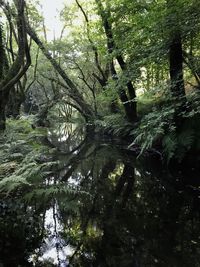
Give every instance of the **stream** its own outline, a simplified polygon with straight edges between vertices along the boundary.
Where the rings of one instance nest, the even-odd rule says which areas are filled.
[[[153,156],[137,158],[134,151],[127,149],[127,144],[114,140],[104,139],[97,136],[87,136],[85,128],[72,124],[63,124],[48,131],[48,139],[52,146],[56,148],[53,159],[57,164],[50,172],[45,174],[43,184],[47,187],[46,192],[36,191],[37,196],[31,203],[10,199],[5,203],[0,201],[0,267],[31,266],[112,267],[200,267],[200,188],[199,173],[194,169],[175,170],[171,171],[164,167],[158,158]]]

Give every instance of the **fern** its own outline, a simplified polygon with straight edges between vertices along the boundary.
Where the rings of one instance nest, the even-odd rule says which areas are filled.
[[[178,142],[175,133],[173,133],[166,135],[163,139],[162,143],[163,145],[163,150],[164,154],[167,159],[168,164],[170,160],[174,157],[176,149],[177,149]]]
[[[140,145],[141,147],[141,151],[139,155],[140,157],[144,152],[144,151],[152,147],[154,143],[164,136],[166,125],[168,125],[171,120],[172,113],[171,109],[167,109],[165,108],[160,111],[156,110],[156,109],[151,113],[145,116],[141,122],[139,127],[132,131],[130,131],[130,136],[135,135],[135,139],[134,140],[129,146],[130,147],[135,144]]]
[[[73,197],[83,195],[88,195],[88,193],[84,191],[82,191],[77,188],[72,187],[68,185],[58,184],[60,185],[52,185],[44,187],[39,187],[32,190],[24,196],[24,199],[29,202],[30,201],[37,199],[41,200],[40,199],[42,198],[46,200],[48,200],[54,198],[59,198],[64,196]]]
[[[26,178],[21,176],[12,175],[12,176],[5,178],[4,179],[0,181],[0,192],[5,192],[6,194],[7,195],[19,188],[21,188],[25,186],[30,186],[30,183],[28,183]]]
[[[179,145],[183,146],[188,150],[190,149],[193,144],[195,138],[195,134],[193,129],[189,129],[182,131],[178,136],[178,141]]]
[[[181,161],[189,150],[190,150],[193,145],[195,141],[195,134],[193,129],[186,129],[188,130],[183,130],[180,134],[176,134],[176,132],[173,132],[167,135],[163,138],[163,143],[162,141],[164,154],[166,156],[167,160],[168,163],[173,157]]]

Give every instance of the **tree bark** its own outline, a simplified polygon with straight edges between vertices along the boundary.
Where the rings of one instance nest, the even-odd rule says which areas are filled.
[[[137,118],[137,106],[136,97],[135,88],[133,86],[132,82],[130,81],[127,82],[127,87],[131,103],[130,101],[130,107],[131,111],[130,115],[134,122]],[[127,71],[127,65],[122,56],[123,55],[118,55],[116,58],[121,68],[124,73]]]
[[[5,117],[6,106],[9,100],[9,94],[14,85],[20,81],[21,77],[25,74],[29,67],[31,63],[31,61],[25,28],[25,23],[24,10],[25,4],[24,0],[17,0],[19,1],[14,1],[16,10],[18,14],[13,16],[16,18],[17,33],[17,37],[16,42],[18,46],[18,50],[16,58],[11,66],[7,66],[7,63],[3,61],[3,70],[6,70],[0,78],[0,92],[1,96],[0,103],[0,127],[3,131],[5,128],[6,115]],[[4,2],[5,1],[0,0],[0,4],[10,24],[12,24],[11,19],[13,12],[9,4]],[[2,35],[0,40],[1,48],[5,56],[5,49],[3,44]],[[12,35],[9,37],[12,38]]]
[[[1,92],[0,90],[0,131],[5,130],[6,128],[6,105],[8,100],[9,94],[8,92]]]
[[[25,90],[19,82],[17,85],[10,90],[9,99],[7,105],[6,112],[6,116],[9,117],[13,117],[15,119],[19,118],[20,114],[20,110],[21,106],[25,100],[25,94],[24,92]]]
[[[25,29],[24,8],[25,4],[24,0],[18,0],[20,1],[16,1],[17,17],[18,40],[18,51],[17,56],[14,62],[10,68],[9,69],[4,78],[0,83],[0,91],[4,91],[9,90],[16,84],[25,73],[28,69],[31,63],[31,60],[29,52],[29,48],[27,42],[26,34]],[[0,5],[2,5],[6,10],[8,12],[12,13],[12,12],[9,6],[2,1],[0,1]],[[26,64],[24,59],[26,56]]]
[[[178,21],[175,25],[173,19],[170,26],[171,28],[170,36],[169,57],[169,68],[171,85],[170,86],[171,92],[174,99],[174,122],[177,130],[178,132],[181,128],[185,120],[181,113],[185,112],[188,109],[186,104],[187,100],[186,99],[184,82],[183,69],[183,58],[182,43],[181,32],[178,25]],[[168,9],[170,10],[172,4],[170,0],[168,0],[167,5],[168,3]]]
[[[185,92],[183,74],[183,59],[182,46],[182,42],[180,33],[176,33],[173,38],[170,45],[169,59],[170,67],[171,90],[173,96],[178,98],[183,97],[185,96]]]

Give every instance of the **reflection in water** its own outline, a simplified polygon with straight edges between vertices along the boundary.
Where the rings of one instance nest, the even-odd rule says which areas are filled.
[[[35,197],[30,203],[24,203],[17,195],[14,199],[8,199],[0,201],[0,248],[1,252],[0,262],[1,266],[47,266],[114,267],[118,266],[127,267],[170,267],[177,267],[200,266],[200,246],[199,215],[200,193],[195,180],[196,175],[193,171],[193,178],[187,179],[183,173],[177,172],[172,174],[164,169],[158,167],[158,162],[154,165],[141,160],[136,160],[135,155],[116,145],[94,141],[85,136],[78,133],[77,128],[69,126],[65,133],[59,129],[61,136],[57,136],[57,132],[50,131],[49,139],[60,149],[56,156],[59,161],[53,175],[43,182],[49,186],[42,195],[39,186],[35,193]]]
[[[69,265],[67,259],[73,252],[72,248],[65,241],[60,234],[63,230],[63,226],[60,224],[59,215],[58,216],[59,212],[56,202],[51,209],[46,211],[44,224],[44,228],[45,228],[48,234],[44,239],[41,247],[37,249],[36,250],[34,254],[30,256],[29,261],[35,263],[34,265],[37,266],[36,262],[50,262],[54,264],[56,266],[60,266],[64,267]]]
[[[49,129],[48,138],[50,142],[58,148],[60,149],[58,150],[65,152],[65,153],[70,152],[70,154],[73,150],[76,151],[77,147],[83,142],[86,136],[86,131],[85,127],[82,126],[77,124],[67,123],[63,123],[61,124],[57,124],[57,125],[56,129]]]

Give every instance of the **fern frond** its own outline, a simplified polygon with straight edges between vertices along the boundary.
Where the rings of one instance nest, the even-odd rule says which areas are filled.
[[[188,150],[190,149],[193,144],[195,138],[195,134],[193,129],[187,129],[189,130],[185,130],[181,132],[178,136],[178,141],[179,145],[183,146]]]
[[[169,162],[175,154],[175,152],[177,148],[178,143],[176,135],[174,133],[170,133],[172,134],[169,134],[164,137],[162,142],[163,146],[164,155],[166,156],[167,160],[167,162]]]
[[[20,187],[21,188],[23,186],[30,186],[31,184],[27,182],[26,178],[20,176],[12,175],[12,176],[5,178],[0,181],[0,191],[3,192],[3,191],[7,193],[5,194],[9,194],[13,191],[14,191]]]

